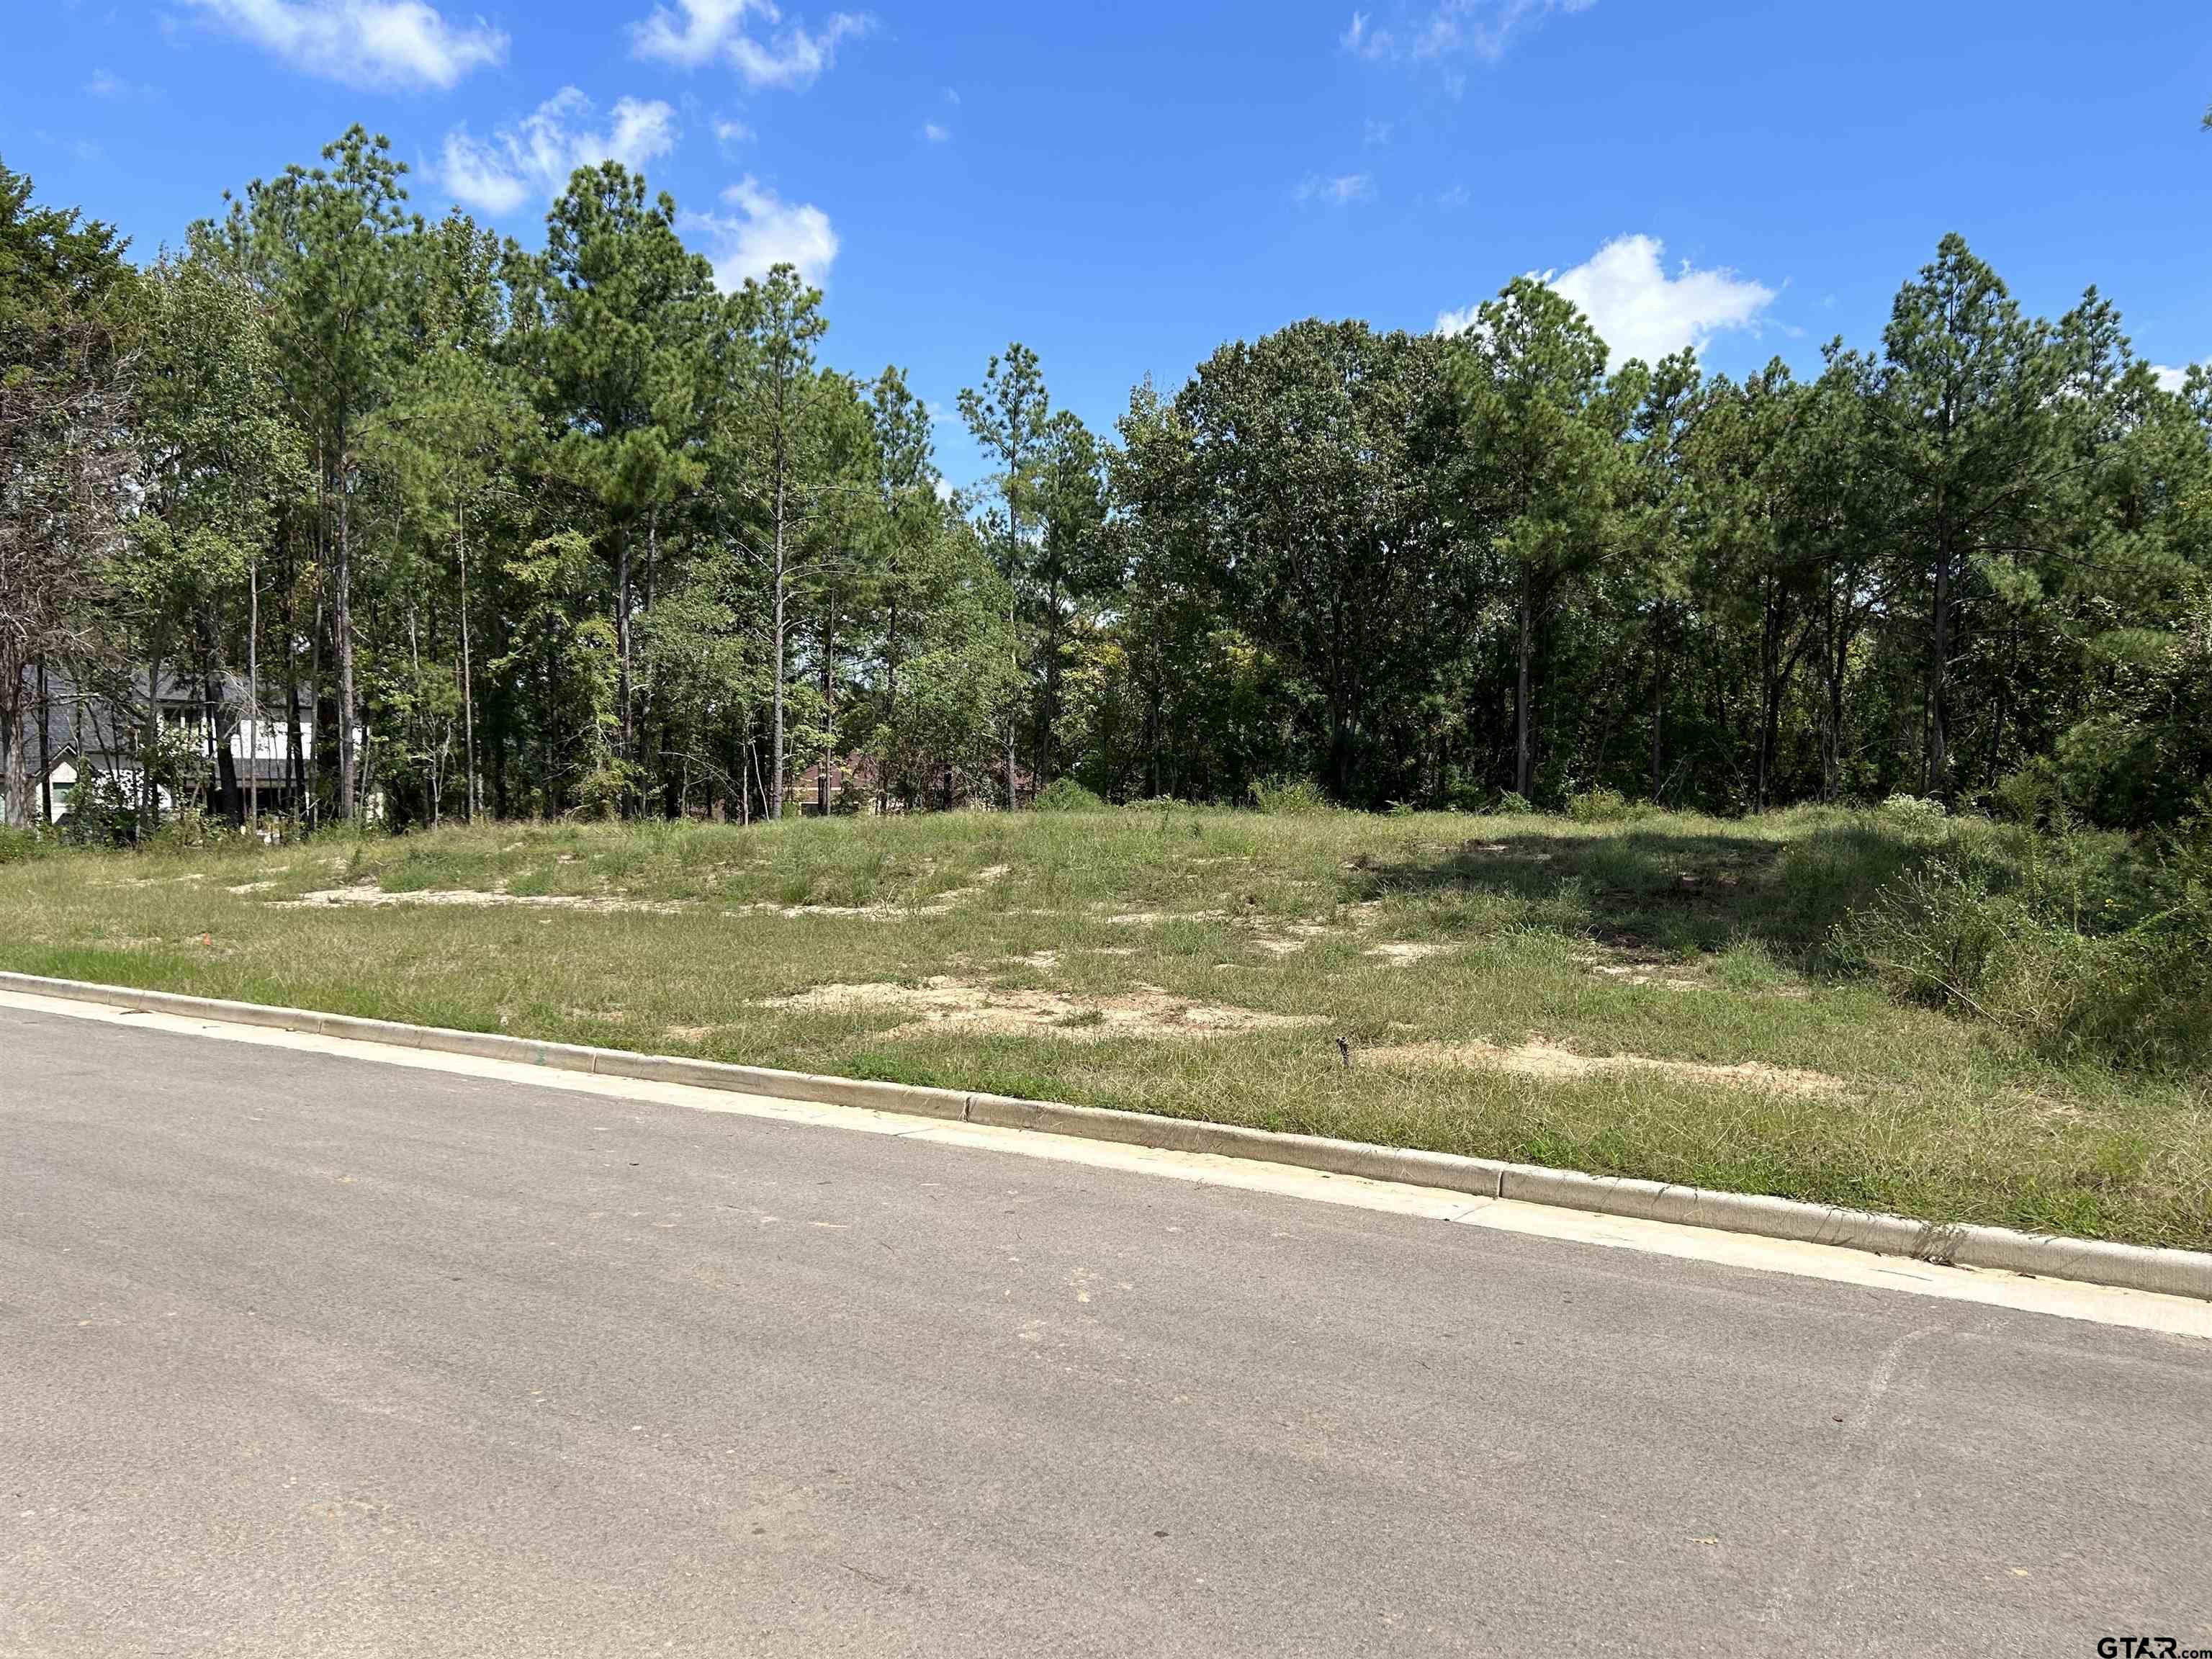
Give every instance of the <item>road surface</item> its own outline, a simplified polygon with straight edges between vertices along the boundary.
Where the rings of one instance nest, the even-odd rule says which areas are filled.
[[[826,1127],[761,1121],[0,1007],[0,1655],[534,1655],[2084,1654],[2106,1634],[2160,1633],[2212,1648],[2212,1346],[2197,1340]]]

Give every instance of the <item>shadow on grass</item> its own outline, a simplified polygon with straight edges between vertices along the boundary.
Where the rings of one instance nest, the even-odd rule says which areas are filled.
[[[1432,901],[1448,927],[1453,906],[1475,897],[1518,907],[1531,923],[1580,927],[1598,942],[1618,948],[1674,954],[1720,951],[1741,939],[1757,940],[1780,959],[1808,969],[1820,964],[1830,931],[1851,910],[1865,903],[1880,886],[1927,857],[1929,845],[1875,825],[1821,826],[1789,841],[1725,830],[1695,833],[1623,824],[1613,832],[1585,836],[1510,831],[1469,838],[1455,848],[1424,858],[1359,860],[1345,874],[1346,896],[1353,901],[1413,896]]]

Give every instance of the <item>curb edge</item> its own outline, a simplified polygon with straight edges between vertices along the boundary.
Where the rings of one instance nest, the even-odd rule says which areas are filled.
[[[3,971],[0,988],[82,1001],[637,1080],[674,1083],[744,1093],[1292,1165],[1308,1170],[1577,1210],[1908,1257],[1940,1265],[1993,1270],[2212,1301],[2212,1254],[2026,1232],[1978,1224],[1942,1224],[1771,1196],[1722,1191],[1148,1114],[604,1048]]]

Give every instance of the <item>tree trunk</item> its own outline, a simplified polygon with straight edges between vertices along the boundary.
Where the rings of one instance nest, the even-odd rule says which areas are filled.
[[[1531,579],[1523,575],[1519,604],[1516,694],[1516,792],[1525,799],[1533,799],[1532,666],[1534,647],[1534,599]]]
[[[1952,611],[1954,596],[1952,528],[1946,517],[1939,530],[1929,660],[1929,665],[1927,751],[1923,788],[1926,794],[1938,799],[1948,799],[1948,664],[1952,644]]]
[[[42,834],[50,829],[54,820],[52,785],[51,724],[52,704],[47,662],[42,655],[36,667],[40,809],[40,828]],[[80,778],[82,773],[82,757],[80,754]]]
[[[351,584],[349,517],[350,482],[341,452],[338,498],[339,507],[333,602],[333,636],[337,656],[337,811],[341,821],[353,822],[356,816],[356,737],[355,656],[351,620]]]
[[[1656,805],[1659,800],[1662,785],[1664,717],[1666,677],[1665,639],[1660,629],[1660,620],[1655,617],[1652,633],[1653,647],[1650,743],[1650,798]]]
[[[240,786],[232,741],[233,733],[223,728],[219,679],[211,653],[204,660],[203,676],[205,714],[210,756],[215,763],[220,812],[234,824],[243,822]]]
[[[774,507],[775,516],[773,629],[775,654],[772,719],[772,776],[768,780],[767,813],[771,821],[780,822],[783,817],[785,756],[785,681],[787,654],[786,623],[787,598],[785,477],[783,457],[778,453]]]
[[[293,792],[292,814],[296,823],[307,817],[309,799],[305,747],[302,735],[301,693],[296,653],[295,573],[288,538],[284,610],[284,667],[287,692],[287,743],[288,774]]]
[[[1020,561],[1020,533],[1018,515],[1013,506],[1015,483],[1019,465],[1018,453],[1009,458],[1008,519],[1011,542],[1007,574],[1009,591],[1008,620],[1010,655],[1013,670],[1006,721],[1004,765],[1007,811],[1018,810],[1017,766],[1017,732],[1020,705],[1020,643],[1018,635],[1018,603],[1017,579]]]
[[[474,824],[480,811],[481,793],[475,731],[465,510],[463,505],[458,517],[458,561],[459,591],[459,641],[466,771],[466,822]]]
[[[624,763],[635,763],[635,755],[632,715],[631,678],[630,556],[627,526],[617,530],[617,563],[614,601],[618,661],[617,688],[621,754]],[[625,801],[623,816],[629,817],[629,806]]]
[[[247,663],[249,701],[246,751],[249,821],[258,830],[260,815],[258,779],[264,724],[258,676],[258,557],[249,563],[249,624],[247,643]]]
[[[20,729],[21,709],[23,701],[21,668],[17,668],[0,700],[0,825],[29,821],[28,781],[22,769],[23,744]]]
[[[885,672],[885,696],[883,739],[879,744],[879,751],[887,762],[897,742],[897,678],[899,662],[899,613],[894,568],[890,591],[887,602],[884,655]],[[883,765],[878,779],[878,811],[887,809],[890,798],[890,765]]]

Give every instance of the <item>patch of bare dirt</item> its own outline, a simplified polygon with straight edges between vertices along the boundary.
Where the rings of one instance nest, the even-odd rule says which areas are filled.
[[[1285,923],[1275,927],[1261,927],[1250,935],[1249,941],[1256,950],[1280,958],[1305,950],[1315,939],[1324,937],[1332,931],[1325,923],[1307,921]]]
[[[732,908],[721,913],[729,916],[769,915],[791,920],[818,917],[890,921],[950,915],[955,906],[947,901],[961,896],[960,889],[927,903],[909,905],[879,902],[860,906],[842,906],[817,903],[781,905],[764,901]]]
[[[999,989],[938,975],[915,986],[883,982],[827,984],[766,1001],[764,1006],[817,1011],[860,1008],[890,1008],[916,1016],[887,1035],[905,1038],[940,1030],[1044,1034],[1080,1042],[1121,1036],[1195,1039],[1320,1023],[1318,1016],[1293,1016],[1193,1002],[1146,985],[1123,994],[1077,998],[1054,991]]]
[[[1365,956],[1382,959],[1395,965],[1406,965],[1449,952],[1453,947],[1444,944],[1424,941],[1387,941],[1372,946],[1362,953]]]
[[[426,890],[391,892],[371,878],[348,886],[313,891],[292,900],[269,901],[273,908],[376,908],[401,907],[462,908],[524,908],[599,912],[629,912],[661,915],[676,914],[691,908],[691,901],[641,899],[614,895],[519,895],[507,891],[504,883],[489,890]]]
[[[1512,1048],[1480,1040],[1458,1043],[1431,1042],[1376,1047],[1358,1051],[1361,1062],[1417,1069],[1486,1069],[1504,1071],[1553,1081],[1571,1080],[1609,1073],[1653,1072],[1695,1081],[1749,1088],[1765,1092],[1806,1097],[1835,1095],[1847,1087],[1842,1079],[1814,1071],[1745,1062],[1732,1066],[1659,1059],[1638,1054],[1587,1055],[1534,1036]]]
[[[1592,955],[1577,955],[1574,960],[1589,969],[1593,976],[1629,985],[1660,984],[1676,990],[1700,990],[1709,988],[1708,982],[1678,962],[1657,957],[1636,957],[1612,958]]]
[[[1227,920],[1227,912],[1218,908],[1191,911],[1170,911],[1152,910],[1127,912],[1107,915],[1103,919],[1109,925],[1133,927],[1151,927],[1171,921],[1213,921]]]

